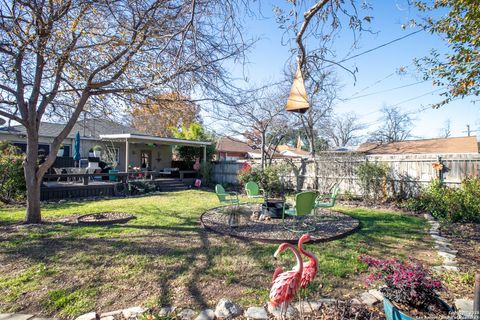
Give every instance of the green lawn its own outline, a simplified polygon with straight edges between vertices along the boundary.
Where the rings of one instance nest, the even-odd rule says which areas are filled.
[[[49,205],[43,208],[44,226],[24,226],[16,223],[24,219],[24,209],[0,208],[0,312],[35,312],[45,316],[70,317],[93,310],[109,311],[128,306],[140,305],[151,307],[166,305],[187,306],[198,309],[214,305],[221,297],[229,297],[246,306],[264,303],[267,299],[270,280],[276,263],[271,257],[277,246],[259,243],[247,243],[227,237],[206,233],[199,225],[198,220],[201,212],[218,205],[215,194],[202,191],[185,191],[147,197]],[[363,289],[359,273],[365,269],[357,260],[359,254],[366,253],[377,256],[420,257],[430,263],[437,258],[428,248],[432,245],[425,233],[426,224],[423,219],[398,213],[365,209],[337,208],[361,221],[362,229],[349,237],[327,243],[307,246],[319,257],[320,269],[318,278],[305,294],[312,296],[352,296]],[[138,218],[124,225],[104,227],[89,227],[66,225],[57,222],[60,217],[103,211],[126,211],[135,214]],[[285,254],[280,263],[291,264],[292,258]]]

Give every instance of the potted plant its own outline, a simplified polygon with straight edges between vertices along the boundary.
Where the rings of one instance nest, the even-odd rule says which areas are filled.
[[[57,157],[63,157],[64,155],[64,146],[65,145],[61,144],[57,152]]]
[[[93,151],[94,157],[95,157],[99,158],[101,155],[102,147],[100,145],[96,145],[93,147]]]
[[[445,289],[439,280],[434,278],[426,268],[420,262],[413,260],[406,262],[402,262],[396,259],[391,259],[383,260],[374,258],[367,255],[361,255],[360,260],[368,265],[369,269],[373,271],[366,280],[366,284],[369,286],[375,283],[380,283],[385,285],[379,289],[384,294],[384,309],[387,320],[412,320],[416,317],[420,318],[424,316],[441,318],[449,313],[451,309],[444,301],[439,298],[438,292]]]

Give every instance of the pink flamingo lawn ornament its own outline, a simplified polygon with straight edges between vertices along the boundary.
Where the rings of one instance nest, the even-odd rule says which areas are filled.
[[[305,289],[309,283],[313,281],[315,277],[318,270],[318,259],[311,252],[307,251],[303,248],[303,244],[312,240],[309,234],[305,234],[300,237],[298,244],[298,248],[301,253],[307,257],[309,261],[304,266],[300,286]]]
[[[274,255],[275,258],[288,248],[294,253],[298,264],[290,271],[282,272],[283,271],[279,266],[275,271],[272,281],[272,286],[270,292],[270,304],[275,308],[280,305],[282,306],[282,310],[286,311],[288,306],[295,296],[300,287],[300,283],[303,271],[303,262],[300,253],[296,247],[288,243],[281,243]]]

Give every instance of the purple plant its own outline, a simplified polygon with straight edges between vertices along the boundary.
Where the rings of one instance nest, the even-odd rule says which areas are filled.
[[[366,281],[367,287],[374,283],[383,282],[386,286],[379,290],[391,301],[421,310],[428,310],[429,306],[435,303],[438,298],[437,291],[445,290],[440,281],[432,277],[429,271],[422,264],[417,261],[411,260],[411,262],[402,262],[396,259],[389,259],[385,260],[377,259],[367,255],[360,255],[359,260],[366,263],[373,272],[367,277]]]

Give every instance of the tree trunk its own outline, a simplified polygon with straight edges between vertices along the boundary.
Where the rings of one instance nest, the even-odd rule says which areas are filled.
[[[26,182],[27,194],[27,202],[26,223],[41,223],[40,195],[40,190],[41,182],[43,177],[39,178],[37,174],[38,172],[38,132],[31,132],[37,130],[27,130],[28,137],[27,140],[27,147],[26,158],[24,162],[24,173]]]
[[[261,168],[263,172],[265,165],[265,157],[266,159],[265,152],[265,142],[266,138],[265,136],[265,132],[262,132],[261,135]]]

